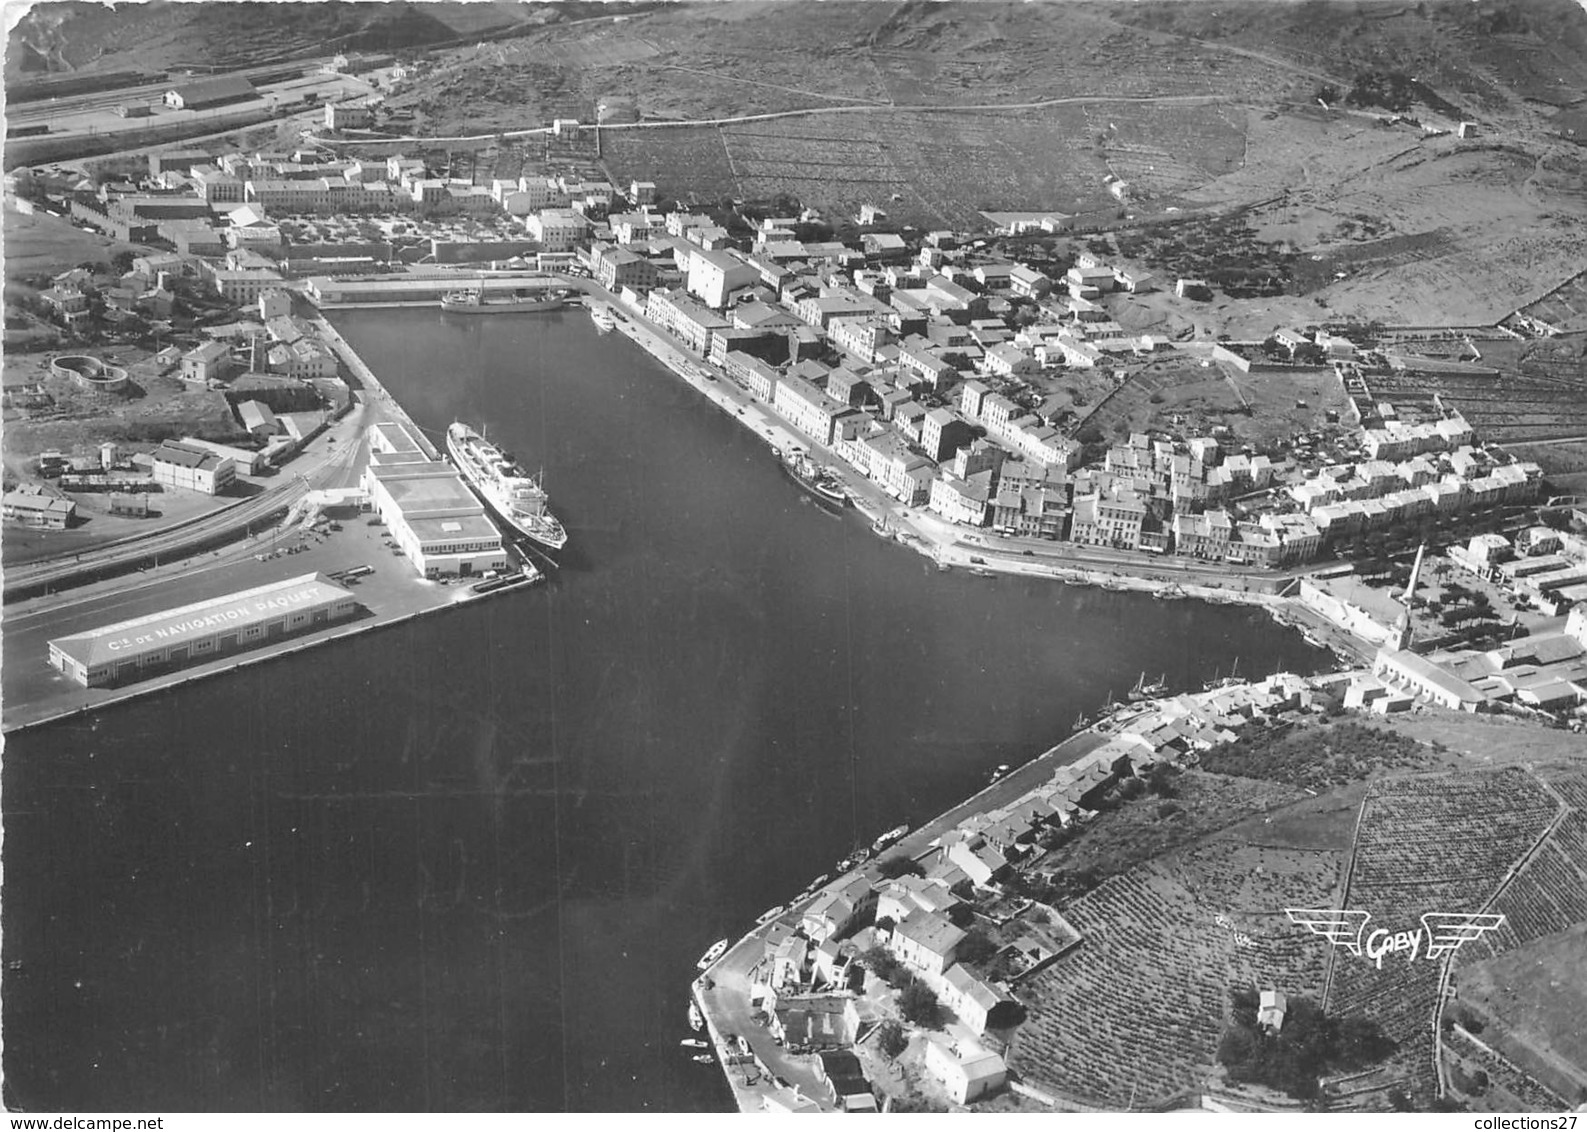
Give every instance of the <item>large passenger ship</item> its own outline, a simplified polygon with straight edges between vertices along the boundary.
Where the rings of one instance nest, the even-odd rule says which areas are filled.
[[[547,495],[539,481],[521,468],[506,454],[469,426],[455,421],[447,430],[447,450],[460,473],[491,510],[525,536],[550,549],[560,549],[567,541],[566,530],[549,509]]]

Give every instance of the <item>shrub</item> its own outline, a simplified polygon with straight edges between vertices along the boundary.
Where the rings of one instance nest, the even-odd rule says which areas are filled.
[[[1179,776],[1179,769],[1166,762],[1159,762],[1152,765],[1143,777],[1148,791],[1161,798],[1169,798],[1177,796],[1178,790],[1174,780]]]

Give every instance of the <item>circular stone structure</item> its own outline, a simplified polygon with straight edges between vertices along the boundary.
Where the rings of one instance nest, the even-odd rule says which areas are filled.
[[[68,377],[84,388],[95,391],[109,393],[123,393],[128,385],[128,375],[125,369],[107,364],[94,357],[86,355],[63,355],[51,360],[51,371],[57,376]]]

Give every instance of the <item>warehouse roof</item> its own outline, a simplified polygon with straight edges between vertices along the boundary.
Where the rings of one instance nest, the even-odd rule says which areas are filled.
[[[386,466],[370,466],[370,473],[405,514],[411,511],[419,515],[439,509],[450,509],[482,513],[483,507],[451,466],[440,462],[432,462],[424,465],[402,464]]]
[[[257,91],[248,79],[238,76],[228,76],[177,86],[171,89],[182,98],[185,107],[256,97]]]
[[[218,467],[222,458],[214,453],[193,448],[179,442],[169,441],[164,443],[152,453],[152,458],[155,462],[172,464],[191,468]]]
[[[421,544],[441,542],[500,540],[500,532],[485,514],[451,516],[440,518],[414,518],[406,520],[408,527]]]
[[[351,598],[350,592],[317,573],[312,573],[52,640],[50,646],[90,669],[156,649],[164,649],[207,636],[219,629],[238,630],[291,610],[311,610],[326,607]]]

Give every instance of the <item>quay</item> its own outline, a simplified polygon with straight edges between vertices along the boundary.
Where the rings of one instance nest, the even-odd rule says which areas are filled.
[[[773,1039],[765,1027],[753,1021],[750,1000],[750,972],[764,959],[763,941],[776,924],[798,924],[805,908],[815,900],[820,890],[861,875],[874,883],[881,878],[877,867],[881,858],[902,854],[915,859],[929,851],[935,840],[973,814],[1011,802],[1048,780],[1059,767],[1071,764],[1102,745],[1106,740],[1105,720],[1068,738],[905,835],[900,841],[846,873],[799,893],[779,915],[757,925],[729,947],[720,959],[691,984],[691,997],[704,1018],[706,1031],[740,1113],[765,1112],[767,1097],[789,1098],[796,1087],[800,1096],[831,1110],[822,1085],[810,1068],[807,1059],[795,1057]],[[776,1084],[779,1077],[791,1087]]]
[[[366,426],[383,422],[402,422],[435,460],[440,454],[336,329],[319,314],[312,320],[360,385],[353,410],[304,450],[286,482],[197,521],[98,548],[63,560],[47,560],[7,574],[6,665],[3,672],[4,713],[0,731],[15,732],[298,653],[332,641],[385,628],[525,587],[506,585],[486,593],[417,576],[406,557],[396,557],[384,540],[384,529],[361,512],[339,524],[308,525],[306,502],[314,490],[343,491],[355,485],[367,454]],[[355,587],[360,612],[350,619],[117,686],[83,687],[49,666],[49,641],[307,573],[335,574],[367,567]]]
[[[1008,537],[958,527],[920,507],[907,508],[843,464],[832,454],[749,394],[709,361],[685,353],[674,339],[633,306],[591,280],[566,278],[565,284],[583,290],[589,298],[606,301],[620,315],[615,328],[725,413],[775,449],[785,451],[796,445],[825,456],[855,506],[875,526],[885,524],[888,537],[944,567],[1050,579],[1066,584],[1145,593],[1167,600],[1182,598],[1258,607],[1281,624],[1302,630],[1348,665],[1368,660],[1376,649],[1284,594],[1307,569],[1246,572],[1188,561],[1026,538]]]

